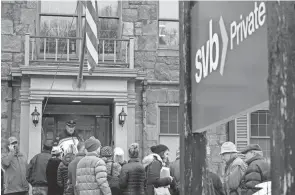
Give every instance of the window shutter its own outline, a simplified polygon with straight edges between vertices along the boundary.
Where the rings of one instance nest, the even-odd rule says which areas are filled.
[[[235,140],[238,152],[244,149],[249,143],[249,116],[248,114],[239,117],[235,119],[235,129],[236,133]]]

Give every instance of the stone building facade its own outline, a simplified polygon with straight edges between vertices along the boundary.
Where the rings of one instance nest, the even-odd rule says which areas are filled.
[[[177,133],[171,134],[167,133],[161,134],[161,107],[177,107],[179,104],[179,67],[180,69],[178,49],[159,48],[159,1],[122,1],[121,8],[121,22],[120,26],[122,39],[134,38],[134,68],[137,74],[130,85],[130,80],[126,81],[128,84],[127,94],[129,99],[125,105],[128,111],[127,116],[128,125],[125,125],[122,131],[117,126],[113,128],[120,133],[129,135],[126,139],[128,143],[122,147],[126,149],[128,144],[135,141],[140,144],[144,155],[150,152],[149,147],[160,143],[175,146],[171,152],[174,154],[177,147],[178,136]],[[10,136],[15,136],[20,139],[20,142],[28,142],[32,137],[22,139],[21,131],[25,131],[34,137],[34,135],[29,132],[33,131],[37,137],[42,135],[30,124],[31,122],[30,115],[31,107],[26,107],[32,100],[24,95],[25,91],[31,91],[33,81],[28,81],[33,76],[15,73],[25,64],[25,34],[35,35],[36,31],[36,15],[38,3],[35,1],[2,1],[1,20],[2,24],[1,33],[2,42],[1,65],[1,122],[2,144]],[[208,159],[210,169],[217,173],[222,174],[223,165],[219,156],[220,147],[223,142],[227,140],[227,132],[225,126],[221,126],[216,129],[208,130],[207,135],[211,152]],[[32,145],[28,144],[22,144],[26,148],[23,151],[31,156],[40,150],[41,142],[39,147],[32,152]],[[27,115],[28,122],[22,121],[21,116]],[[41,107],[44,102],[36,104]],[[131,109],[134,104],[134,113]],[[100,75],[96,77],[100,80]],[[74,94],[76,89],[72,89]],[[171,112],[172,116],[176,112]],[[5,149],[3,144],[1,149]],[[53,77],[53,75],[47,77]]]

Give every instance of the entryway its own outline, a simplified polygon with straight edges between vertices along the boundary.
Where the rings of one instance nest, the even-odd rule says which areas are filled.
[[[112,114],[112,105],[107,102],[104,104],[99,104],[93,105],[93,103],[97,103],[98,101],[87,99],[79,100],[73,100],[68,98],[50,98],[47,103],[45,102],[43,106],[44,111],[42,119],[42,143],[46,140],[52,140],[56,138],[61,132],[65,130],[66,121],[73,120],[76,122],[76,130],[79,135],[83,140],[87,140],[89,137],[93,136],[97,138],[101,141],[102,147],[107,145],[112,146],[114,143],[113,139]],[[46,108],[44,109],[45,104],[46,104]],[[74,101],[77,103],[72,103]]]

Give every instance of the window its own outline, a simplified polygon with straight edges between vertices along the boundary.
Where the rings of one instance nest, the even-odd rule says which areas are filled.
[[[77,0],[75,1],[44,1],[40,2],[39,7],[40,12],[39,13],[39,18],[40,24],[39,28],[37,32],[40,36],[44,36],[48,38],[45,39],[40,39],[40,53],[47,53],[52,54],[56,52],[56,44],[58,51],[57,53],[62,54],[66,53],[67,47],[67,39],[56,39],[55,37],[75,37],[80,36],[78,22],[78,14],[79,4]],[[76,53],[76,39],[70,39],[70,53]],[[54,37],[50,38],[49,37]]]
[[[251,117],[250,122],[251,126],[250,133],[251,137],[250,138],[250,143],[253,144],[259,144],[263,151],[263,153],[266,158],[270,158],[270,140],[271,130],[269,127],[269,121],[270,115],[268,110],[261,110],[251,113]]]
[[[58,52],[59,54],[67,52],[67,39],[58,39],[58,43],[56,43],[56,37],[82,37],[84,31],[85,17],[85,9],[83,4],[79,1],[71,0],[73,1],[39,1],[39,27],[36,33],[41,36],[52,37],[54,38],[47,38],[45,48],[44,45],[44,40],[40,40],[40,52],[44,52],[44,47],[46,52],[47,53],[56,53],[56,44],[58,44]],[[120,27],[120,5],[118,0],[98,0],[99,32],[99,37],[103,39],[115,39],[121,36],[119,31]],[[81,40],[74,39],[70,39],[70,54],[76,53],[79,48],[79,44]],[[104,47],[105,53],[112,53],[114,50],[114,41],[110,40],[105,40]]]
[[[159,48],[174,49],[178,49],[179,47],[179,12],[178,8],[179,6],[179,2],[177,1],[159,1]]]
[[[178,123],[178,110],[179,110],[178,106],[161,106],[159,107],[160,113],[160,134],[179,134]]]

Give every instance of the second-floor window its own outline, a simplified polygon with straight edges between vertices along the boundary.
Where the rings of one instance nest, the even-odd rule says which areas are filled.
[[[40,39],[40,52],[49,54],[52,53],[56,53],[56,49],[58,49],[58,54],[66,53],[68,45],[69,45],[70,54],[77,54],[79,49],[80,40],[75,38],[67,40],[61,37],[82,37],[84,31],[85,17],[85,9],[83,4],[79,1],[71,0],[73,1],[39,1],[39,19],[38,17],[39,25],[36,32],[38,36],[51,37],[53,38]],[[120,4],[118,0],[100,0],[98,3],[98,14],[99,18],[98,21],[99,37],[103,39],[114,39],[120,37]],[[104,49],[106,53],[113,51],[113,41],[105,41]]]
[[[179,47],[179,2],[177,1],[159,1],[159,48],[168,49],[178,49]]]

